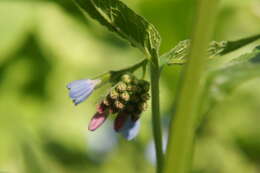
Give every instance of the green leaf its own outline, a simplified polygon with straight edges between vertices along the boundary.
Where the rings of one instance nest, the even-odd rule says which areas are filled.
[[[205,115],[207,113],[215,106],[228,96],[232,94],[232,92],[242,84],[250,80],[255,78],[260,77],[260,46],[258,46],[250,53],[245,54],[222,66],[214,69],[209,70],[206,76],[206,85],[201,96],[203,103],[200,112]]]
[[[101,24],[108,28],[111,31],[117,33],[121,37],[129,41],[131,45],[138,48],[148,56],[152,56],[153,52],[158,52],[160,44],[160,37],[159,33],[152,24],[148,22],[142,17],[138,15],[132,10],[125,5],[125,4],[118,0],[74,0],[79,7],[85,12],[89,14],[92,18],[96,20]]]
[[[164,54],[160,57],[161,61],[161,65],[162,65],[169,64],[167,65],[176,64],[183,64],[187,62],[187,56],[189,51],[190,45],[190,40],[188,39],[186,40],[180,41],[177,45],[168,52]]]
[[[222,42],[222,44],[223,46],[221,51],[217,53],[220,55],[223,55],[231,52],[242,47],[259,39],[260,39],[260,34],[257,35],[241,39],[234,41],[226,41]]]
[[[241,39],[234,41],[219,41],[221,42],[213,41],[211,42],[207,51],[211,59],[215,56],[222,55],[229,53],[249,44],[258,39],[260,39],[260,34],[257,35]],[[166,64],[170,65],[177,64],[181,65],[186,63],[188,59],[188,55],[190,46],[190,40],[184,40],[180,42],[175,46],[175,47],[168,52],[164,54],[160,57],[161,59],[161,65],[165,65]]]

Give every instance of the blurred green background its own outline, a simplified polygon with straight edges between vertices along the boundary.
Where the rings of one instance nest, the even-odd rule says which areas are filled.
[[[154,154],[152,141],[150,109],[143,113],[141,131],[135,140],[128,142],[112,132],[112,119],[94,133],[87,131],[88,121],[95,112],[95,105],[101,96],[106,91],[106,87],[96,91],[87,101],[76,107],[71,103],[66,86],[71,81],[84,78],[90,78],[98,74],[111,69],[118,69],[134,63],[142,57],[141,53],[103,28],[96,22],[84,16],[71,0],[23,0],[1,0],[0,5],[0,166],[0,172],[11,173],[114,173],[154,172]],[[199,131],[195,152],[194,173],[260,173],[260,82],[260,78],[250,81],[240,86],[229,96],[211,110]],[[168,50],[180,41],[189,38],[192,28],[194,13],[196,5],[194,0],[124,0],[128,5],[155,25],[161,34],[162,38],[161,54]],[[260,33],[260,0],[222,0],[220,7],[214,40],[232,40]],[[168,67],[162,72],[161,85],[161,99],[163,122],[166,130],[168,120],[174,109],[173,105],[180,67]],[[227,59],[233,58],[240,54],[250,51],[259,41],[233,53],[226,55]]]

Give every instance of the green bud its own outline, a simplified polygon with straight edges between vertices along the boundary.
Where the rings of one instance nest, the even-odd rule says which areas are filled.
[[[128,85],[127,87],[127,91],[132,91],[132,85]]]
[[[109,106],[109,101],[106,97],[102,102],[105,106]]]
[[[132,82],[133,76],[129,74],[124,74],[121,78],[122,81],[126,83],[131,83]]]
[[[126,74],[121,77],[121,81],[116,85],[114,89],[111,90],[107,96],[102,102],[108,109],[110,113],[118,113],[124,111],[128,113],[133,116],[136,120],[138,119],[142,111],[146,110],[147,109],[147,105],[146,101],[150,98],[148,91],[149,91],[149,84],[148,82],[144,80],[140,80],[131,74]]]
[[[127,90],[127,86],[124,82],[120,82],[117,86],[116,88],[118,90],[116,91],[123,92]]]
[[[111,99],[117,99],[119,95],[115,90],[112,90],[109,94]]]
[[[124,104],[117,100],[116,100],[114,104],[116,108],[121,110],[122,109],[125,107]]]
[[[128,85],[127,87],[127,91],[129,91],[135,93],[142,91],[141,90],[141,88],[136,85]]]
[[[127,92],[122,92],[124,93],[120,94],[120,97],[125,101],[129,101],[130,100],[130,96]]]

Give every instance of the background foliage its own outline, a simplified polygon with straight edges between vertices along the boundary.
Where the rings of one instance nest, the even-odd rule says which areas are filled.
[[[121,172],[123,166],[125,172],[154,172],[154,159],[151,142],[152,138],[150,110],[143,114],[141,132],[135,141],[127,142],[112,133],[109,122],[95,133],[87,132],[87,123],[95,111],[95,104],[103,91],[98,91],[85,103],[75,108],[67,96],[66,83],[76,79],[93,77],[97,73],[101,73],[108,70],[120,68],[139,60],[142,56],[137,50],[133,49],[127,44],[113,35],[89,18],[85,18],[71,0],[19,1],[9,1],[5,0],[0,2],[0,147],[0,171],[13,172],[52,172],[56,173],[104,172]],[[195,155],[194,172],[204,173],[259,172],[260,158],[260,130],[258,125],[260,108],[258,104],[260,100],[259,79],[254,79],[246,82],[240,83],[232,93],[228,90],[221,92],[212,90],[213,96],[212,100],[220,100],[213,108],[208,111],[198,133]],[[126,3],[156,26],[162,36],[161,53],[167,51],[180,41],[188,38],[192,26],[195,4],[193,0],[162,0],[158,1],[146,0],[125,0]],[[226,0],[221,3],[214,40],[233,40],[259,33],[260,23],[260,4],[258,0]],[[168,117],[174,110],[173,104],[178,77],[181,69],[180,65],[165,68],[162,75],[161,95],[163,123],[166,130]],[[249,52],[260,43],[259,41],[240,50],[218,59],[217,63],[222,64],[243,53]]]

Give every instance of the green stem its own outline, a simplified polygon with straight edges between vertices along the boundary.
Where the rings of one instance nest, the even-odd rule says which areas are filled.
[[[94,79],[101,79],[102,82],[101,82],[100,86],[103,85],[108,82],[117,82],[118,78],[123,74],[128,72],[132,73],[141,67],[146,66],[148,61],[146,58],[130,66],[123,68],[119,70],[112,70],[104,73],[93,78]]]
[[[147,64],[147,61],[149,61],[145,58],[141,60],[135,64],[131,65],[131,66],[118,70],[114,71],[110,71],[111,74],[117,73],[121,73],[122,75],[122,73],[131,72],[131,73],[138,69],[138,68],[142,67]]]
[[[195,135],[195,127],[197,120],[196,115],[198,107],[199,95],[198,96],[201,86],[201,77],[205,68],[206,56],[206,51],[212,33],[215,16],[216,12],[217,0],[199,0],[199,4],[198,8],[197,19],[194,29],[193,37],[189,57],[188,63],[185,70],[184,76],[178,97],[176,107],[176,113],[174,119],[171,123],[169,131],[169,138],[167,148],[166,158],[164,164],[165,165],[164,170],[165,173],[186,173],[191,171],[191,167],[193,151],[193,146]]]
[[[151,98],[152,106],[151,104],[152,112],[152,117],[153,133],[155,145],[156,153],[157,169],[156,173],[161,173],[162,171],[163,160],[162,141],[161,123],[160,118],[160,111],[159,88],[159,82],[160,72],[158,58],[157,53],[155,53],[154,57],[151,58],[150,64],[150,68],[151,88]]]
[[[110,81],[118,80],[116,79],[121,76],[123,74],[128,72],[132,73],[141,67],[146,66],[148,61],[147,59],[142,59],[142,60],[135,64],[131,66],[118,70],[114,71],[110,71],[109,73],[111,77]]]

